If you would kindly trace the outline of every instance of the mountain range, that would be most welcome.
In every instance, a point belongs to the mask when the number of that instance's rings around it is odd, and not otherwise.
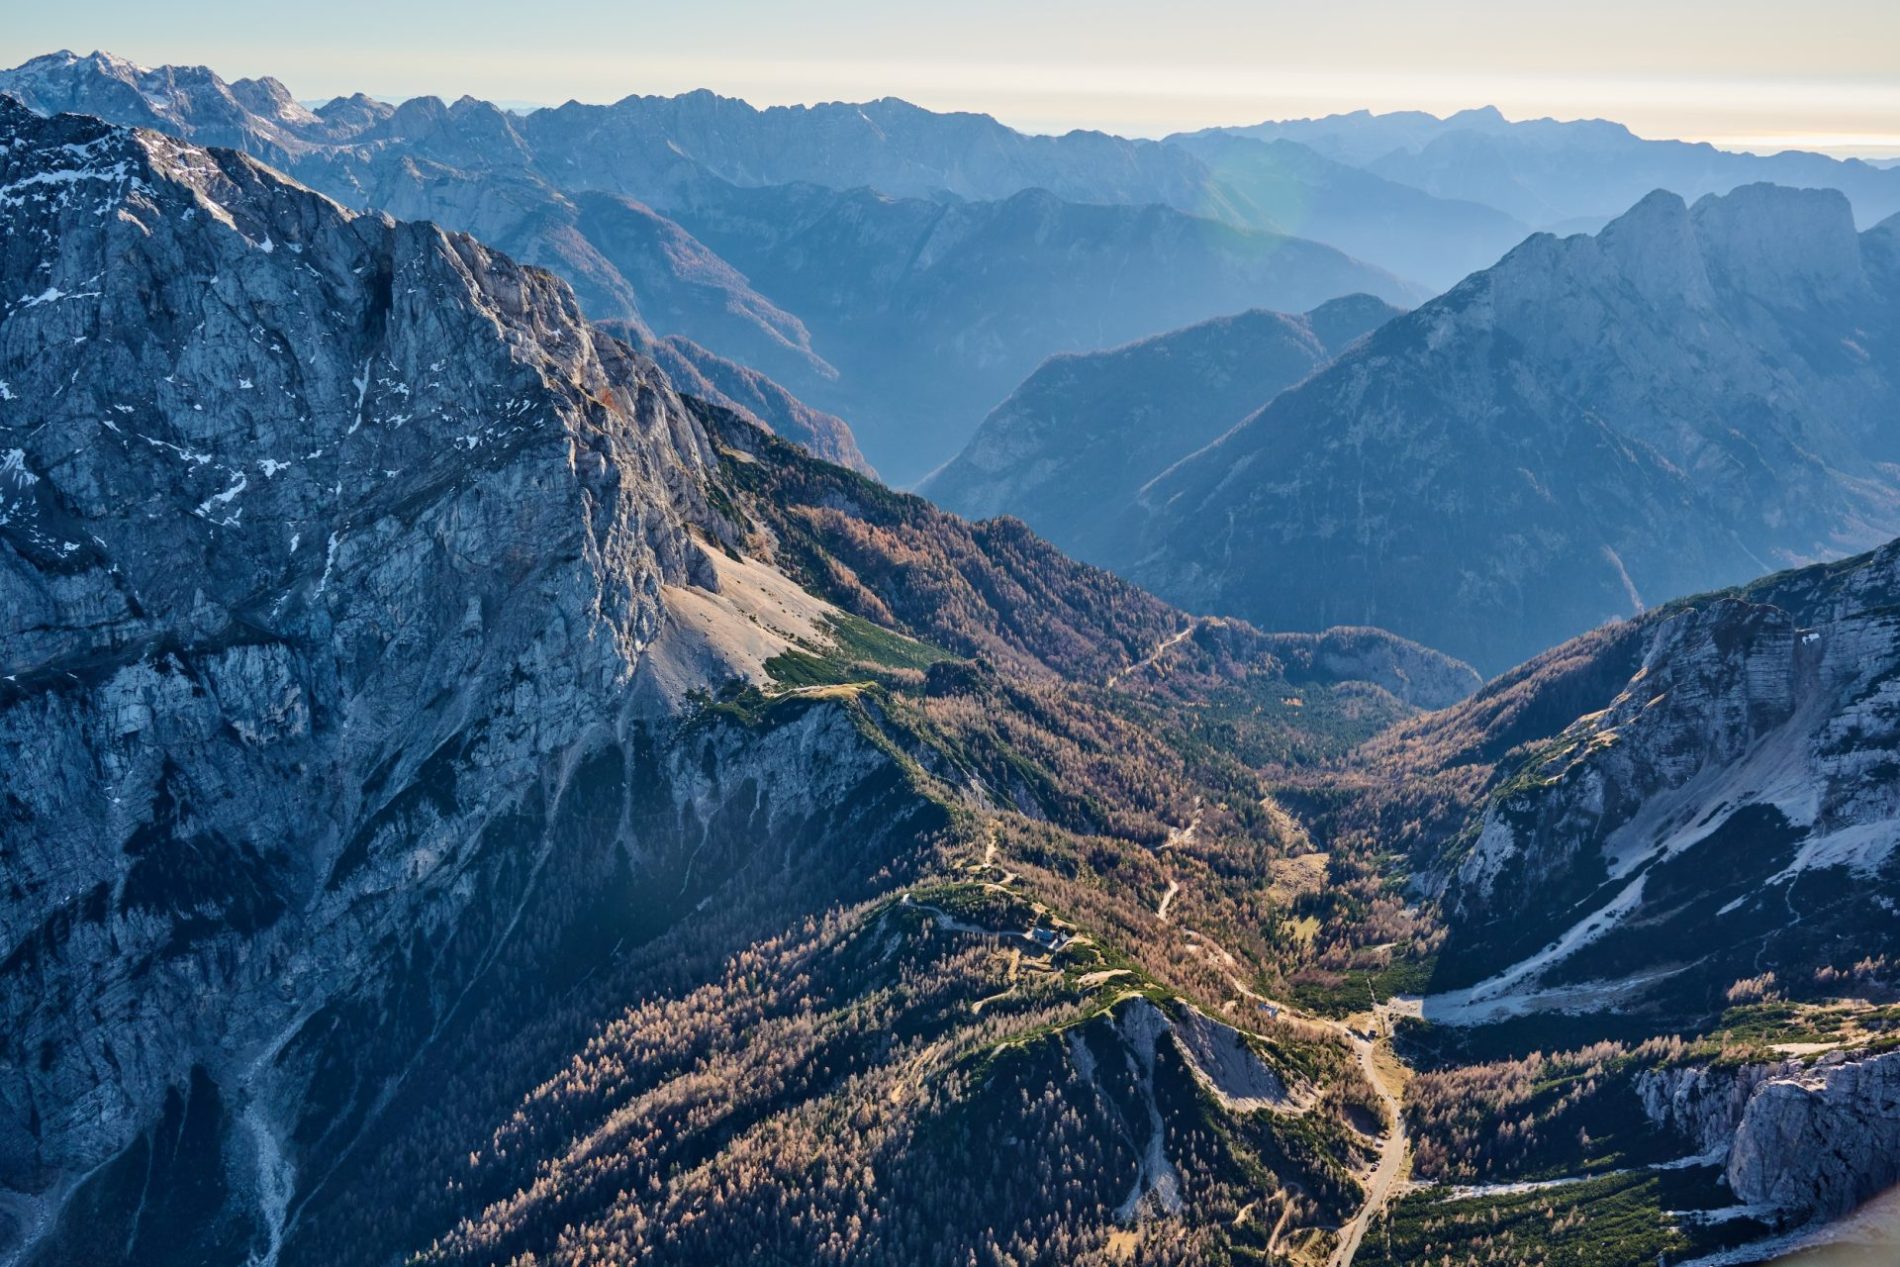
[[[1020,145],[984,120],[865,108],[892,144],[868,150],[849,106],[772,114],[691,99],[567,109],[619,171],[669,164],[652,124],[750,167],[669,166],[678,216],[620,189],[552,185],[522,123],[474,102],[299,106],[279,85],[66,57],[33,72],[157,129],[0,98],[0,781],[0,1264],[185,1264],[1024,1263],[1746,1262],[1880,1230],[1846,1215],[1900,1181],[1900,978],[1895,975],[1900,546],[1835,559],[1891,527],[1897,222],[1860,230],[1843,194],[1753,184],[1694,202],[1653,193],[1594,236],[1540,236],[1409,313],[1364,294],[1206,320],[1170,308],[1156,278],[1220,250],[1275,277],[1260,229],[1038,190],[898,193],[799,183],[794,140],[834,130],[836,171],[929,181],[957,166],[918,137],[962,137],[972,183],[1033,165],[1162,181],[1181,160],[1106,137]],[[1100,267],[1120,257],[1149,269],[1140,307],[1186,329],[1036,367],[939,481],[1055,518],[1203,615],[1066,555],[1012,513],[972,522],[878,482],[842,419],[647,312],[717,309],[814,380],[872,372],[823,346],[864,295],[934,331],[1024,332],[971,294],[1105,296]],[[466,234],[323,193],[361,176],[454,194],[562,254],[552,272]],[[665,266],[605,316],[576,287],[627,283],[615,253]],[[180,138],[215,117],[239,149]],[[885,391],[941,392],[943,368]],[[1406,630],[1469,653],[1492,680]]]
[[[1299,309],[1357,290],[1412,303],[1428,292],[1386,270],[1286,232],[1268,217],[1233,211],[1196,158],[1176,148],[1080,132],[1063,138],[1026,137],[982,116],[933,114],[898,101],[765,111],[708,93],[511,114],[483,101],[418,98],[393,107],[358,95],[308,110],[272,79],[225,82],[203,67],[142,68],[109,56],[57,53],[0,73],[0,87],[42,112],[75,110],[249,153],[348,205],[438,222],[559,273],[573,284],[590,319],[625,321],[654,339],[677,335],[779,382],[813,407],[849,419],[874,466],[903,483],[952,456],[977,417],[1050,353],[1105,346],[1253,305]]]
[[[1138,1215],[1164,1259],[1349,1215],[1381,1110],[1340,1027],[1289,1020],[1262,1054],[1221,1015],[1239,1002],[1225,957],[1122,959],[1170,876],[1198,890],[1165,915],[1220,943],[1266,948],[1221,859],[1286,847],[1257,772],[1166,734],[1192,720],[1173,692],[1216,681],[1240,698],[1306,696],[1313,711],[1254,728],[1263,741],[1326,749],[1474,689],[1468,668],[1375,630],[1282,639],[1228,621],[1186,672],[1152,684],[1142,663],[1186,618],[1005,523],[976,528],[772,437],[719,405],[681,395],[656,364],[585,320],[567,286],[458,234],[346,210],[237,153],[0,102],[5,314],[0,326],[0,708],[8,886],[0,905],[0,1249],[12,1263],[375,1262],[572,1258],[565,1228],[677,1262],[771,1252],[952,1262],[997,1238],[1101,1257]],[[974,1168],[1025,1120],[995,1109],[1057,1079],[1036,1153],[1087,1178],[1057,1197]],[[726,1211],[683,1239],[637,1227],[652,1182]],[[782,1221],[772,1210],[814,1159],[860,1194]],[[1237,1175],[1283,1174],[1271,1220],[1231,1233]],[[880,1211],[873,1167],[937,1195]],[[1167,1136],[1233,1131],[1209,1153],[1166,1153]],[[1081,867],[1117,870],[1109,887],[1075,882]],[[1182,1167],[1229,1195],[1198,1187],[1188,1216]],[[739,1174],[783,1176],[749,1192],[726,1187]],[[861,1129],[811,1134],[838,1112]]]
[[[1605,120],[1508,120],[1493,106],[1438,117],[1414,110],[1375,115],[1368,111],[1211,130],[1182,138],[1204,143],[1213,136],[1296,142],[1336,161],[1443,198],[1473,200],[1542,229],[1594,229],[1658,187],[1691,200],[1754,183],[1836,189],[1850,197],[1860,227],[1869,227],[1900,211],[1900,174],[1884,165],[1793,150],[1767,155],[1722,150],[1709,143],[1640,138],[1623,125]]]
[[[1865,226],[1900,208],[1900,172],[1795,153],[1764,158],[1636,138],[1613,123],[1507,122],[1492,109],[1453,115],[1352,115],[1137,141],[1089,132],[1031,137],[978,114],[936,114],[897,100],[761,109],[707,92],[513,113],[473,98],[384,103],[359,94],[309,109],[274,79],[224,81],[204,67],[144,68],[106,54],[54,53],[0,73],[0,86],[43,112],[71,109],[246,151],[351,206],[436,221],[564,276],[592,319],[622,322],[645,343],[675,336],[777,382],[816,413],[848,419],[871,466],[908,484],[955,455],[980,417],[1051,354],[1092,351],[1254,306],[1294,312],[1358,290],[1407,306],[1494,262],[1535,226],[1595,226],[1659,186],[1692,198],[1754,181],[1843,189]]]
[[[1110,388],[1122,352],[1032,378],[939,480],[948,505],[980,513],[1008,510],[1173,601],[1285,629],[1373,623],[1448,650],[1493,673],[1605,620],[1773,569],[1871,547],[1900,530],[1900,403],[1891,369],[1900,350],[1900,219],[1857,233],[1844,196],[1756,184],[1688,205],[1670,193],[1653,194],[1594,236],[1536,236],[1443,296],[1388,322],[1323,366],[1196,451],[1165,464],[1220,424],[1195,415],[1201,399],[1224,419],[1234,402],[1144,371],[1161,398],[1117,416],[1138,395]],[[1011,481],[1134,460],[1103,488],[1114,505],[1016,492]],[[1219,346],[1221,327],[1200,327],[1143,346],[1192,358]],[[1181,443],[1145,451],[1119,435],[1126,428],[1175,429]],[[1254,345],[1264,364],[1276,343],[1267,335]],[[1011,430],[1037,438],[1006,445]]]

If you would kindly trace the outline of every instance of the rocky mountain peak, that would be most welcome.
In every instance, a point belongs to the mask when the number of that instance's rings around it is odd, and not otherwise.
[[[1690,225],[1687,205],[1679,194],[1659,188],[1640,199],[1627,211],[1612,220],[1595,236],[1600,245],[1608,252],[1624,247],[1638,253],[1651,243],[1660,241],[1672,246],[1684,240]]]
[[[1683,199],[1671,191],[1656,189],[1628,211],[1605,226],[1594,238],[1595,247],[1615,270],[1619,281],[1634,288],[1654,302],[1702,304],[1710,301],[1710,287],[1693,220]]]
[[[243,1177],[259,1259],[282,1228],[272,1186],[295,1165],[290,1137],[314,1069],[384,1064],[373,1025],[325,1055],[310,1016],[353,990],[374,996],[403,938],[441,936],[423,956],[436,963],[463,912],[521,902],[548,797],[606,736],[674,717],[683,694],[741,673],[786,642],[747,622],[727,650],[716,565],[699,542],[727,529],[706,503],[711,440],[654,365],[586,325],[567,286],[462,236],[346,209],[239,154],[0,99],[0,737],[8,890],[0,899],[0,942],[9,948],[5,1032],[42,1056],[1,1062],[0,1171],[55,1210],[76,1178],[133,1143],[188,1084],[218,1097],[210,1132],[236,1151],[206,1173]],[[747,576],[791,604],[798,590],[758,565]],[[68,1005],[98,1021],[73,1030]]]
[[[139,78],[150,73],[126,60],[98,51],[82,56],[67,49],[30,59],[9,74],[8,90],[44,111],[71,108],[85,102],[107,102],[145,122],[157,121],[164,101],[155,102],[139,91]]]
[[[257,113],[272,114],[292,112],[307,114],[312,113],[295,100],[286,85],[270,75],[256,78],[241,78],[231,82],[228,86],[233,96],[247,108]]]
[[[393,136],[409,136],[439,125],[449,114],[448,106],[440,97],[429,95],[407,98],[395,106],[387,122],[388,133]]]
[[[1447,127],[1482,128],[1499,128],[1508,126],[1508,122],[1500,110],[1493,104],[1459,111],[1445,118],[1443,122]]]
[[[1279,627],[1360,622],[1385,626],[1496,669],[1614,615],[1635,615],[1659,597],[1737,582],[1780,563],[1805,563],[1884,540],[1900,525],[1900,488],[1892,473],[1893,346],[1900,337],[1900,276],[1879,229],[1857,239],[1844,197],[1827,191],[1751,187],[1688,207],[1673,192],[1653,192],[1595,236],[1535,235],[1498,264],[1396,321],[1144,489],[1145,539],[1108,560],[1167,598]],[[1448,520],[1489,559],[1479,568],[1466,551],[1425,589],[1399,600],[1419,578],[1418,541],[1441,539]],[[1546,621],[1536,632],[1502,635],[1516,621]],[[1310,563],[1312,551],[1340,556],[1326,567]],[[1430,594],[1458,593],[1449,609]],[[1266,544],[1232,550],[1229,538]],[[1469,616],[1494,607],[1505,619]]]
[[[396,108],[359,91],[346,96],[335,97],[317,110],[317,114],[327,122],[357,128],[366,127],[387,118]]]
[[[1319,340],[1334,354],[1397,315],[1400,311],[1384,300],[1369,294],[1357,293],[1330,300],[1305,313],[1305,320]]]
[[[83,57],[62,52],[33,59],[7,74],[6,90],[40,113],[80,112],[138,126],[152,126],[190,135],[202,142],[231,145],[280,160],[309,142],[312,132],[321,130],[324,120],[295,100],[284,85],[272,78],[242,79],[228,84],[205,65],[145,67],[100,51]]]
[[[0,430],[12,439],[6,518],[37,573],[17,611],[58,610],[80,594],[110,621],[51,626],[11,644],[27,658],[8,671],[41,671],[64,659],[164,636],[179,620],[202,626],[206,603],[275,637],[327,632],[361,588],[337,584],[341,573],[376,565],[392,531],[422,505],[541,469],[516,495],[540,504],[544,551],[565,539],[589,567],[602,648],[624,655],[651,637],[660,613],[642,588],[685,576],[690,555],[682,519],[700,510],[691,473],[708,452],[652,366],[587,327],[565,285],[437,228],[352,213],[241,156],[74,116],[40,117],[8,99],[0,102],[0,202],[7,221],[0,285],[8,299],[0,348]]]
[[[1866,288],[1860,239],[1849,200],[1838,191],[1755,183],[1739,187],[1725,195],[1708,195],[1697,201],[1690,214],[1711,274],[1724,288],[1762,303],[1805,307],[1816,303],[1841,301]]]

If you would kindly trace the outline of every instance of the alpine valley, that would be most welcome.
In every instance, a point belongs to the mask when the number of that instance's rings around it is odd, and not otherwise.
[[[476,99],[300,103],[279,83],[60,52],[0,74],[0,1261],[6,1267],[592,1267],[603,1264],[1744,1265],[1827,1246],[1891,1262],[1900,1237],[1900,397],[1900,172],[1809,156],[1764,159],[1638,140],[1612,125],[1348,115],[1138,142],[1087,131],[1050,138],[894,100],[763,110],[706,92],[512,113]]]

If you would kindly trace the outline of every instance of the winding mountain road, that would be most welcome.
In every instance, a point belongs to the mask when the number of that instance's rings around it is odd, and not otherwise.
[[[1393,1016],[1416,1011],[1416,1001],[1374,1003],[1368,1032],[1356,1031],[1348,1022],[1307,1018],[1329,1028],[1349,1042],[1367,1080],[1379,1098],[1389,1125],[1380,1142],[1377,1164],[1364,1182],[1366,1198],[1355,1215],[1340,1228],[1338,1244],[1328,1261],[1328,1267],[1351,1267],[1365,1234],[1400,1186],[1411,1147],[1399,1089],[1390,1084],[1377,1059],[1379,1046]],[[956,931],[994,933],[958,919],[935,906],[918,902],[906,893],[901,902],[932,913],[940,927]],[[1188,824],[1171,830],[1161,852],[1194,842],[1204,809],[1198,798]],[[982,861],[967,865],[978,872],[1002,866],[997,861],[997,830],[991,823]],[[1158,922],[1169,923],[1170,907],[1182,888],[1177,878],[1168,877],[1168,887],[1153,913]],[[1230,966],[1234,964],[1233,956],[1195,930],[1185,930],[1187,938],[1205,940]],[[1229,977],[1243,998],[1265,1002],[1237,976]],[[1291,1212],[1289,1207],[1270,1234],[1270,1243],[1278,1241]],[[1157,656],[1192,632],[1192,625],[1155,651]],[[1103,973],[1083,984],[1098,984],[1115,973]],[[1002,885],[1015,878],[1015,872],[1006,872]]]

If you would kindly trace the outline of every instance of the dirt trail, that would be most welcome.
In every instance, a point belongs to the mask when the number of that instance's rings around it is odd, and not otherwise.
[[[1267,1245],[1267,1253],[1270,1259],[1279,1254],[1281,1239],[1294,1212],[1293,1202],[1289,1199],[1285,1204],[1279,1217],[1269,1234]]]
[[[980,881],[989,888],[1009,892],[1009,887],[1018,877],[1019,873],[1006,867],[997,861],[999,831],[992,821],[987,827],[987,837],[981,861],[965,864],[965,871],[980,879],[984,872],[993,871],[1000,872],[1000,878]]]
[[[1201,797],[1196,795],[1188,823],[1183,827],[1171,828],[1161,847],[1164,850],[1184,846],[1194,842],[1204,813],[1204,805]]]
[[[1180,886],[1178,882],[1170,879],[1168,889],[1162,897],[1156,910],[1156,916],[1159,921],[1166,922],[1168,909],[1174,899],[1180,891]]]
[[[1402,1173],[1409,1150],[1409,1140],[1398,1092],[1389,1084],[1375,1057],[1379,1040],[1365,1038],[1342,1023],[1334,1023],[1352,1044],[1367,1079],[1379,1096],[1391,1124],[1381,1145],[1379,1160],[1371,1176],[1366,1182],[1366,1199],[1360,1211],[1341,1229],[1340,1242],[1329,1261],[1329,1267],[1349,1267],[1372,1221],[1387,1204]],[[1374,1033],[1382,1035],[1387,1032],[1387,1009],[1382,1005],[1374,1011]]]
[[[938,926],[944,930],[997,938],[1014,935],[972,923],[955,916],[932,904],[915,901],[909,893],[903,893],[899,905],[910,907],[930,914]],[[1026,938],[1030,935],[1026,930],[1021,936]]]
[[[905,1071],[892,1086],[888,1096],[891,1103],[902,1103],[906,1096],[921,1086],[923,1074],[940,1051],[948,1045],[939,1040],[931,1044],[912,1060]]]
[[[1196,619],[1191,621],[1186,627],[1160,642],[1144,659],[1110,675],[1105,685],[1112,687],[1129,676],[1140,672],[1156,664],[1167,652],[1190,636],[1199,627],[1200,621]]]
[[[1160,847],[1160,851],[1192,843],[1198,830],[1203,812],[1201,798],[1197,796],[1188,823],[1183,827],[1171,828],[1164,842]],[[1182,888],[1174,877],[1169,877],[1167,891],[1161,899],[1155,913],[1158,921],[1167,922],[1169,906]]]

